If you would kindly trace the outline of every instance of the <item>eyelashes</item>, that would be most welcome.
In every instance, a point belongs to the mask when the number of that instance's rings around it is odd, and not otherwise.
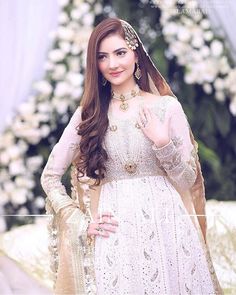
[[[124,50],[117,52],[116,55],[119,56],[123,56],[128,52],[126,51],[122,51]],[[98,60],[103,60],[108,56],[104,54],[100,54],[99,56],[98,54]]]

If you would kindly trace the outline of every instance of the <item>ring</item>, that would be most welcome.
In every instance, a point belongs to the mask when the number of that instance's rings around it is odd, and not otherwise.
[[[103,229],[99,227],[95,229],[100,232],[101,231],[102,233]]]
[[[146,122],[142,122],[143,127],[145,128],[148,122],[146,119]]]

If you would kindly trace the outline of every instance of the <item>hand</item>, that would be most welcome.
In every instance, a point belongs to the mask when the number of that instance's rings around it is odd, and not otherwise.
[[[109,236],[109,232],[116,232],[116,226],[118,226],[118,222],[115,220],[110,218],[114,216],[109,212],[105,212],[101,214],[97,213],[94,219],[93,218],[93,222],[90,223],[87,230],[87,233],[89,236],[98,235],[108,238]],[[97,229],[102,229],[101,231]]]
[[[169,120],[164,120],[164,122],[160,122],[162,121],[157,117],[157,115],[152,112],[148,107],[144,106],[140,109],[138,123],[140,127],[143,132],[157,147],[161,147],[169,143],[170,140],[169,135]]]

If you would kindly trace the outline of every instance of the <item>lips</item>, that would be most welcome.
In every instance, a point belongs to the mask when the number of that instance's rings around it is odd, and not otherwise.
[[[109,74],[113,77],[116,77],[120,75],[123,71],[119,71],[121,72],[112,72]]]

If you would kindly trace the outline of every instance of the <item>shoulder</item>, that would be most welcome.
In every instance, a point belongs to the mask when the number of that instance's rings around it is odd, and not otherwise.
[[[81,118],[82,108],[81,106],[78,106],[76,110],[74,112],[70,120],[69,124],[71,125],[75,125],[75,126],[79,124],[81,122]]]
[[[164,109],[169,112],[170,111],[175,110],[182,109],[182,107],[180,103],[177,98],[169,95],[162,95],[164,96],[156,95],[151,93],[145,92],[143,95],[145,103],[145,105],[146,105],[155,109]]]

